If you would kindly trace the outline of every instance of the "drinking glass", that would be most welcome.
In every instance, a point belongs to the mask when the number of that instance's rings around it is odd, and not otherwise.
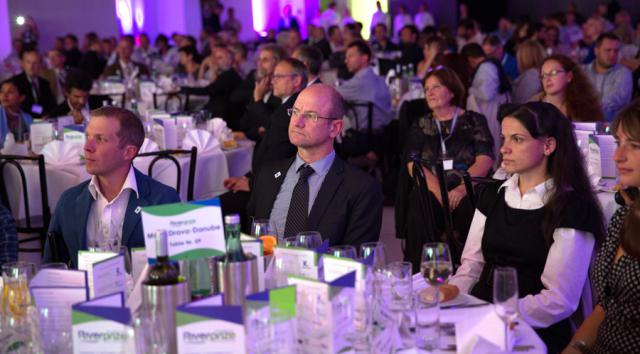
[[[71,308],[65,307],[45,307],[37,308],[32,305],[29,309],[30,327],[32,340],[38,348],[39,352],[46,353],[67,353],[72,351],[72,336]]]
[[[136,353],[161,354],[167,353],[169,348],[168,334],[165,329],[164,322],[165,319],[160,315],[160,312],[140,307],[138,311],[134,314],[132,323],[133,323],[135,337]]]
[[[431,351],[436,350],[439,346],[439,310],[438,301],[439,293],[436,287],[432,287],[422,291],[415,296],[414,303],[416,322],[416,334],[415,338],[417,347],[424,350]]]
[[[277,236],[275,228],[273,224],[267,219],[254,219],[251,229],[251,235],[261,240],[263,244],[263,253],[265,256],[273,254],[273,249],[277,242]]]
[[[2,312],[6,319],[10,317],[16,320],[21,320],[25,318],[27,313],[27,309],[31,302],[28,287],[28,282],[32,279],[36,272],[36,268],[35,264],[21,261],[6,263],[2,266],[3,280]]]
[[[434,310],[438,319],[434,325],[438,327],[434,331],[437,336],[431,345],[427,343],[426,345],[437,347],[439,340],[439,311],[440,307],[439,300],[439,292],[438,287],[446,283],[453,270],[451,255],[447,244],[443,243],[428,243],[423,246],[421,262],[421,273],[427,283],[435,289],[432,295],[432,299],[435,303]],[[427,290],[426,296],[430,296]],[[429,321],[432,323],[435,321]]]
[[[355,247],[348,245],[342,245],[340,246],[335,246],[329,247],[329,254],[335,257],[341,258],[345,258],[356,259],[356,251]]]
[[[397,312],[401,312],[410,309],[412,302],[412,264],[408,262],[395,262],[388,264],[385,268],[385,274],[388,281],[390,293],[389,294],[389,306],[392,311]]]
[[[366,243],[363,243],[360,248],[360,259],[365,260],[372,257],[372,267],[374,271],[379,271],[383,270],[387,263],[386,250],[385,244],[381,242],[370,242]]]
[[[320,233],[315,231],[306,231],[296,234],[296,246],[307,249],[314,250],[318,249],[322,243],[322,238]]]
[[[297,237],[295,236],[292,236],[284,238],[284,247],[297,247],[297,243],[296,241]]]
[[[497,314],[505,323],[505,351],[509,352],[509,345],[508,332],[509,324],[517,318],[518,314],[518,285],[516,268],[510,267],[499,267],[494,269],[493,297],[494,307]]]

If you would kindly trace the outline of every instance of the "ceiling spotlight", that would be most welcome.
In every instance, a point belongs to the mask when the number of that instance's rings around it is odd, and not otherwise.
[[[25,17],[23,16],[17,16],[16,19],[16,24],[20,26],[21,26],[25,24]]]

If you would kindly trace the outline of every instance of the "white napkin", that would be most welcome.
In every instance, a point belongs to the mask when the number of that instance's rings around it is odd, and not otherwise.
[[[159,151],[159,147],[158,144],[151,140],[147,138],[145,138],[139,152],[140,153],[152,152]]]
[[[185,137],[182,143],[182,147],[186,150],[190,149],[195,146],[198,150],[198,151],[203,153],[218,150],[220,150],[220,144],[217,138],[216,138],[210,133],[204,130],[199,129],[195,129],[188,132]]]
[[[227,123],[221,118],[213,118],[206,123],[207,131],[211,132],[214,137],[219,140],[222,139],[227,141],[230,136],[232,139],[232,130],[227,127]]]
[[[43,148],[41,154],[44,155],[46,163],[52,165],[60,165],[77,164],[81,162],[82,146],[78,144],[69,143],[64,141],[55,140],[46,144]]]
[[[466,354],[471,353],[476,354],[493,352],[498,351],[504,351],[504,346],[505,324],[496,314],[493,306],[484,306],[482,307],[465,309],[466,319],[456,322],[456,344],[458,353]],[[518,326],[516,326],[516,330],[509,330],[509,341],[510,351],[517,339],[516,331]]]
[[[6,138],[5,136],[4,146],[0,152],[0,153],[8,155],[28,155],[28,144],[24,143],[16,143],[14,137],[12,133],[7,133]]]

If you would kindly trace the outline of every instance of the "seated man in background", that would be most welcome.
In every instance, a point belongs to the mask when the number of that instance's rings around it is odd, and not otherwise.
[[[23,72],[12,77],[11,80],[15,82],[20,91],[24,93],[25,97],[21,105],[21,109],[31,115],[35,118],[39,118],[48,114],[55,106],[55,99],[51,91],[48,81],[40,76],[42,68],[42,60],[40,54],[34,49],[26,49],[21,54],[20,59]]]
[[[30,130],[30,126],[33,120],[29,114],[22,111],[21,104],[25,99],[25,94],[21,92],[19,86],[10,80],[0,83],[0,149],[4,147],[6,137],[8,133],[12,133],[16,142],[23,142],[26,135]]]
[[[146,65],[133,61],[132,56],[134,48],[134,40],[132,36],[126,35],[121,38],[116,49],[118,60],[113,64],[106,67],[102,75],[103,78],[113,77],[114,76],[121,79],[132,78],[137,70],[137,78],[140,78],[144,76],[150,76],[150,73]]]
[[[89,96],[92,86],[92,81],[88,74],[80,70],[70,70],[67,77],[64,90],[66,100],[57,106],[51,113],[51,117],[72,116],[75,124],[84,124],[88,123],[90,116],[90,109],[88,104]]]
[[[66,58],[63,51],[54,49],[49,51],[47,55],[50,67],[42,72],[42,77],[46,79],[49,83],[52,93],[55,98],[57,104],[58,104],[64,101],[64,90],[67,72]]]
[[[313,46],[309,45],[302,45],[296,49],[293,53],[292,57],[302,62],[306,66],[307,70],[307,87],[317,83],[321,83],[319,76],[321,69],[323,58],[321,51],[317,48]]]
[[[174,189],[156,181],[135,169],[132,164],[144,140],[144,127],[135,114],[125,109],[114,107],[103,107],[91,112],[91,119],[86,130],[86,141],[84,147],[87,172],[92,175],[91,179],[69,189],[62,194],[54,212],[49,229],[50,235],[45,246],[44,262],[65,262],[75,269],[78,265],[78,250],[95,249],[117,251],[121,245],[130,248],[145,247],[139,207],[178,202],[180,198]]]
[[[235,105],[231,100],[231,96],[233,92],[243,81],[233,66],[233,55],[228,48],[221,46],[217,46],[213,48],[213,55],[216,66],[210,68],[212,83],[205,88],[210,98],[207,108],[212,114],[213,117],[221,117],[225,119],[230,129],[236,131],[241,129],[240,121],[242,108]]]
[[[18,244],[16,224],[14,219],[9,209],[7,208],[0,202],[0,267],[6,263],[18,261]]]
[[[329,245],[352,245],[358,248],[363,242],[378,241],[381,226],[383,197],[381,187],[373,178],[347,163],[334,153],[334,141],[343,128],[344,107],[341,95],[329,85],[315,84],[302,91],[293,105],[288,128],[289,139],[297,148],[296,157],[265,163],[252,180],[252,193],[247,209],[249,215],[259,219],[269,218],[274,224],[279,237],[293,236],[302,231],[319,231],[324,238],[329,240]]]

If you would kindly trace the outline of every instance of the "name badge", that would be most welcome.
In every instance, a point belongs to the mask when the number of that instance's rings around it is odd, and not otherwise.
[[[42,106],[37,104],[33,104],[31,110],[32,113],[38,114],[42,114],[43,112],[43,108]]]
[[[453,170],[453,160],[451,159],[446,159],[448,160],[443,160],[443,168],[445,171],[452,170]]]

